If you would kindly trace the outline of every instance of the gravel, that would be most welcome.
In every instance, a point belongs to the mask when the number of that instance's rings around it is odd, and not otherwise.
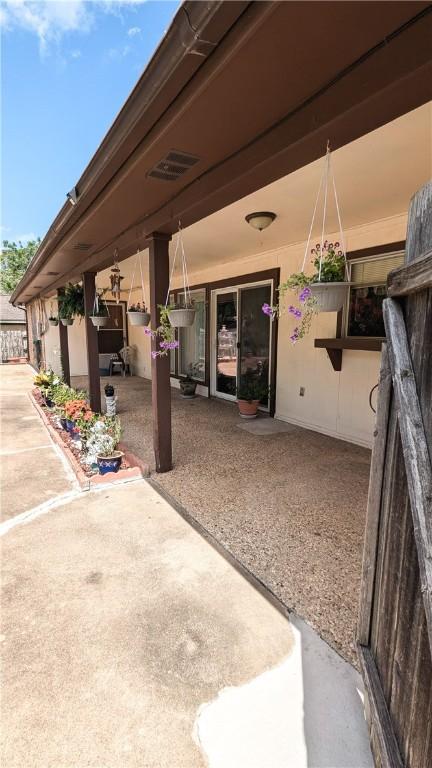
[[[179,502],[240,561],[270,588],[288,608],[303,617],[333,647],[352,663],[357,664],[354,638],[357,616],[370,459],[370,450],[311,431],[295,427],[287,433],[264,435],[251,434],[237,427],[241,422],[234,404],[199,397],[184,401],[177,390],[172,390],[172,413],[174,468],[172,472],[153,476],[155,480]],[[130,449],[153,467],[151,397],[151,383],[144,379],[114,377],[109,380],[115,386],[123,429],[123,439]],[[76,378],[73,385],[85,386],[86,378]],[[102,391],[108,379],[103,378]]]

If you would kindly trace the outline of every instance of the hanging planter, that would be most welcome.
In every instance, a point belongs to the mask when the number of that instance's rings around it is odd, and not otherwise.
[[[347,288],[350,284],[346,282],[336,282],[328,283],[320,282],[310,283],[311,294],[316,302],[317,311],[322,312],[337,312],[343,308],[347,294]]]
[[[171,324],[174,328],[189,327],[193,325],[195,318],[196,311],[195,308],[189,307],[184,307],[168,306],[168,317]]]
[[[51,316],[48,319],[49,325],[54,327],[58,326],[59,321],[57,317]]]
[[[150,322],[150,314],[147,310],[145,306],[141,308],[139,301],[137,304],[133,304],[128,308],[127,313],[129,321],[132,326],[148,326]]]
[[[109,311],[106,302],[102,299],[103,291],[99,294],[96,290],[92,316],[90,314],[90,318],[94,326],[98,328],[103,327],[107,325],[109,321]]]
[[[301,272],[292,274],[279,288],[279,300],[277,306],[263,305],[262,311],[273,319],[282,315],[285,308],[284,304],[285,296],[288,291],[293,291],[298,300],[298,305],[290,304],[286,310],[297,322],[290,336],[290,340],[294,344],[308,333],[314,314],[321,312],[338,312],[344,305],[349,285],[349,267],[347,263],[340,212],[334,176],[331,166],[331,150],[328,142],[322,175],[316,199],[302,265]],[[324,239],[326,221],[329,181],[331,177],[331,181],[340,234],[340,242],[331,243]],[[322,190],[323,190],[323,208],[321,234],[321,240],[310,252],[315,270],[314,275],[306,275],[305,270],[317,210]]]
[[[141,254],[138,249],[136,256],[136,259],[132,275],[131,284],[129,292],[127,313],[129,321],[132,326],[138,326],[145,327],[149,325],[151,319],[150,314],[147,310],[145,296],[143,273],[141,258]],[[141,281],[142,302],[131,302],[131,296],[134,285],[134,281],[137,265],[139,265]]]
[[[153,359],[162,356],[166,356],[173,350],[179,347],[179,343],[176,337],[176,328],[183,328],[192,326],[195,319],[196,311],[191,296],[189,285],[185,252],[182,235],[181,223],[179,220],[178,233],[167,293],[164,305],[158,305],[160,320],[159,325],[156,329],[146,328],[144,332],[156,342],[151,354]],[[184,302],[179,304],[169,304],[169,299],[172,288],[172,281],[179,245],[181,249],[181,259],[183,278],[183,290]]]
[[[84,294],[82,285],[69,283],[64,289],[63,294],[58,297],[58,313],[60,321],[63,325],[68,326],[73,325],[74,317],[84,317]]]

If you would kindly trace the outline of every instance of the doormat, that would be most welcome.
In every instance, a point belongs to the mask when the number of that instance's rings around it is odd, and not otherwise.
[[[292,433],[298,431],[300,427],[272,418],[258,418],[256,419],[237,424],[236,426],[252,434],[262,436],[280,433]]]

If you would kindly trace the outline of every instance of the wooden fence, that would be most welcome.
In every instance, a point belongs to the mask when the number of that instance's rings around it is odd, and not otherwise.
[[[3,363],[12,358],[27,357],[27,335],[25,330],[10,330],[2,328],[0,332],[1,360]]]
[[[432,181],[412,199],[409,213],[405,265],[391,273],[388,280],[388,299],[383,303],[387,343],[383,347],[376,426],[370,480],[358,636],[359,657],[367,696],[366,708],[376,768],[432,768],[432,384]]]

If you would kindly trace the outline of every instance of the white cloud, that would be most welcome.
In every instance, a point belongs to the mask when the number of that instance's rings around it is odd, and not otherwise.
[[[80,50],[79,49],[75,49],[71,51],[71,58],[76,59],[80,58],[82,54]]]
[[[6,31],[10,31],[17,27],[33,33],[38,37],[40,51],[42,55],[47,53],[51,44],[59,44],[65,34],[73,32],[88,33],[94,24],[96,9],[108,13],[129,6],[136,6],[146,0],[99,0],[91,3],[86,0],[2,0],[2,6],[0,14],[0,25]]]
[[[128,29],[127,33],[129,37],[133,37],[139,35],[141,32],[141,28],[137,26],[135,26]]]
[[[109,58],[116,60],[126,57],[131,51],[132,50],[130,46],[126,45],[120,48],[112,48],[108,50],[108,54]]]
[[[20,242],[24,244],[22,245],[26,245],[29,241],[33,240],[33,241],[37,239],[37,237],[33,231],[29,233],[20,234],[10,239],[14,242]]]

